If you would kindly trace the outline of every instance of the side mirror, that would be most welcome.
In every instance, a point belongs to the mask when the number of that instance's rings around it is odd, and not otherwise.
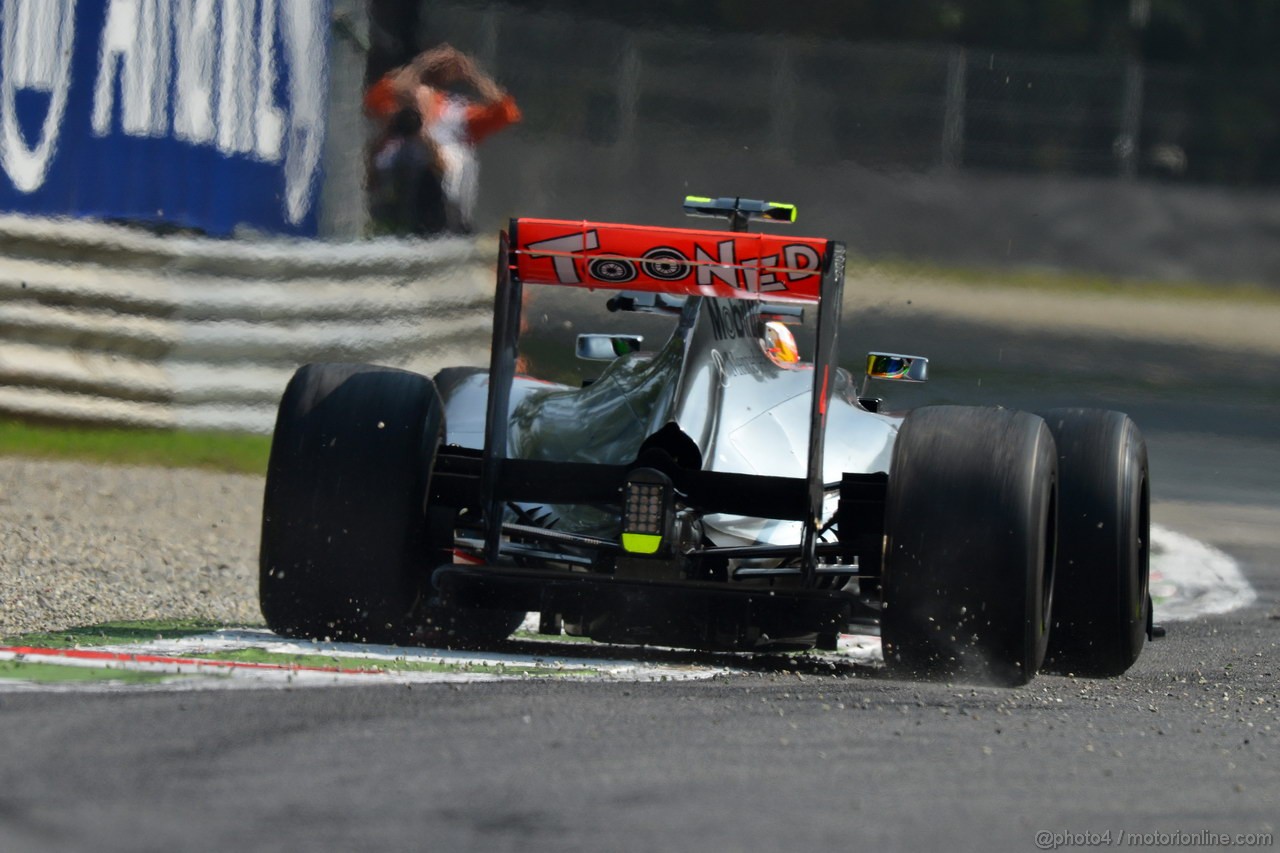
[[[927,380],[928,359],[924,357],[874,352],[867,355],[866,376],[870,379],[878,379],[917,382],[923,382]]]
[[[643,340],[643,336],[635,335],[579,334],[576,340],[576,354],[579,359],[598,361],[611,361],[624,355],[638,351]]]

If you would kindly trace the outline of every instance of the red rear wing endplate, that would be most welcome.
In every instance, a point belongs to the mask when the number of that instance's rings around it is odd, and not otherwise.
[[[819,302],[829,240],[766,234],[638,226],[578,221],[523,218],[512,220],[510,238],[515,275],[521,282],[715,297],[766,298],[772,301]]]

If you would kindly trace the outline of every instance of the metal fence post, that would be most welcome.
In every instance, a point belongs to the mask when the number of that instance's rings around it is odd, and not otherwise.
[[[1136,176],[1145,72],[1143,64],[1137,58],[1132,58],[1125,64],[1120,132],[1116,138],[1115,151],[1119,161],[1119,174],[1122,179],[1132,179]]]
[[[364,151],[368,126],[363,114],[363,81],[369,46],[369,22],[366,4],[357,0],[334,0],[330,25],[326,133],[322,183],[319,189],[319,236],[332,239],[350,239],[363,236],[368,226],[368,213]]]
[[[953,170],[963,165],[965,126],[965,104],[967,85],[967,51],[961,47],[953,47],[949,52],[947,59],[946,87],[940,162],[943,169]]]
[[[500,21],[498,11],[488,7],[483,13],[480,42],[478,53],[481,64],[491,74],[496,76],[499,72],[498,64],[499,52],[498,48]]]
[[[1125,69],[1120,132],[1116,140],[1115,153],[1119,160],[1119,174],[1122,179],[1133,179],[1136,174],[1138,162],[1145,76],[1141,47],[1141,34],[1149,22],[1151,9],[1151,0],[1130,0],[1128,14],[1129,22],[1128,57]]]
[[[618,118],[617,127],[617,135],[613,144],[614,157],[618,167],[629,167],[633,158],[634,148],[634,137],[636,129],[641,84],[642,64],[639,51],[633,37],[628,37],[624,50],[617,77],[616,92]]]
[[[792,65],[790,47],[784,43],[775,56],[770,96],[771,117],[770,130],[770,142],[773,149],[779,156],[789,160],[791,151],[792,129],[795,123],[797,86],[795,73]]]

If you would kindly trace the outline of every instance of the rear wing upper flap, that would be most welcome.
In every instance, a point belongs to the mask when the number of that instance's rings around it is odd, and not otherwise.
[[[823,239],[740,232],[669,228],[563,220],[523,218],[511,220],[509,237],[512,270],[521,282],[718,297],[765,298],[774,301],[817,302],[821,298],[823,273],[830,268],[833,242]]]

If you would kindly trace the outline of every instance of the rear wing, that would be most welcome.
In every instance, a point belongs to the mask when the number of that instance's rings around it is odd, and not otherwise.
[[[516,499],[523,481],[546,485],[565,477],[565,468],[554,463],[507,459],[508,412],[517,356],[523,284],[528,283],[704,296],[816,303],[817,315],[806,479],[769,483],[768,487],[794,496],[772,510],[756,506],[761,516],[804,521],[800,564],[807,584],[815,582],[817,561],[816,543],[823,516],[823,453],[829,400],[832,393],[845,264],[845,247],[841,242],[753,233],[653,227],[576,221],[523,218],[511,220],[509,232],[500,235],[484,446],[480,480],[485,532],[485,556],[492,563],[499,559],[504,501]],[[744,489],[742,476],[702,471],[702,479],[721,493]],[[571,479],[587,481],[589,465]],[[731,213],[741,213],[741,200],[734,199]],[[712,201],[707,210],[723,210]]]
[[[831,244],[829,240],[768,234],[653,227],[577,221],[526,218],[511,220],[509,239],[514,275],[520,282],[713,297],[762,298],[780,302],[818,302],[822,296],[822,273],[828,264]]]

